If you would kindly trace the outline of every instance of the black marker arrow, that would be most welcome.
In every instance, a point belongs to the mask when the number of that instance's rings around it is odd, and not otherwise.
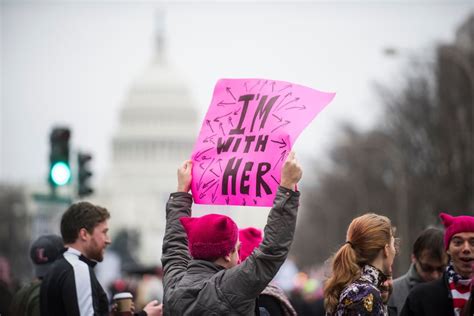
[[[232,117],[228,117],[228,122],[233,128],[234,126],[232,121]]]
[[[213,169],[208,170],[215,175],[217,177],[219,177],[219,175],[214,172]]]
[[[234,112],[230,112],[226,114],[225,115],[219,116],[213,119],[215,120],[212,121],[217,122],[221,122],[219,121],[222,117],[223,118],[232,114]]]
[[[281,106],[283,102],[284,102],[287,97],[292,95],[292,92],[288,92],[290,93],[287,93],[279,103],[276,108],[275,111],[277,111],[283,106]]]
[[[301,110],[305,110],[306,108],[306,106],[304,105],[300,105],[302,106],[297,106],[286,108],[286,110],[295,109]]]
[[[212,183],[206,188],[208,189],[206,189],[201,193],[206,193],[218,182],[214,179]]]
[[[213,140],[213,138],[217,135],[215,134],[212,135],[207,137],[202,141],[205,143],[210,142],[214,144],[215,144]]]
[[[285,120],[285,123],[282,124],[278,126],[271,131],[272,133],[278,129],[291,123],[291,121]]]
[[[285,150],[283,151],[282,152],[279,159],[275,162],[273,170],[275,170],[276,167],[280,161],[284,161],[285,157],[287,151]]]
[[[222,159],[220,157],[217,161],[220,168],[221,173],[222,175],[223,170],[221,164]]]
[[[227,196],[225,199],[226,201],[227,206],[229,203],[230,198]]]
[[[221,101],[216,105],[219,106],[223,106],[237,104],[234,102],[227,102]]]
[[[250,91],[251,91],[257,86],[260,84],[260,80],[258,80],[258,81],[255,85],[251,87]]]
[[[241,108],[237,109],[239,110],[234,111],[234,115],[236,115],[240,112]]]
[[[214,158],[207,166],[206,168],[201,175],[201,176],[198,183],[198,190],[200,189],[203,179],[204,175],[205,175],[208,168],[213,164],[214,160]]]
[[[211,148],[208,148],[204,150],[200,151],[195,155],[194,159],[197,161],[198,161],[198,160],[204,153],[208,152],[208,151],[213,149],[213,147],[209,147]]]
[[[283,138],[282,138],[280,143],[280,141],[272,140],[270,141],[278,144],[280,144],[279,148],[283,148],[287,146],[287,144]]]
[[[212,133],[214,133],[214,131],[211,125],[211,124],[210,120],[206,120],[206,126],[207,124],[210,129],[211,129]]]
[[[207,187],[207,189],[202,192],[201,192],[200,196],[203,195],[201,196],[205,196],[210,189],[217,183],[217,180],[213,179],[215,180],[209,181],[213,183],[211,184]],[[215,182],[212,182],[213,181]]]
[[[261,92],[263,88],[264,86],[265,88],[265,86],[268,82],[268,81],[267,79],[261,87],[260,86],[259,92]]]
[[[279,90],[278,92],[280,92],[288,88],[292,87],[292,85],[290,84],[286,86]]]
[[[227,94],[228,92],[232,97],[234,100],[235,102],[236,100],[236,99],[234,95],[232,94],[231,89],[230,87],[226,87]]]
[[[200,169],[205,169],[204,165],[203,167],[204,163],[200,163],[199,166],[202,168]]]
[[[294,98],[293,100],[289,101],[286,103],[282,105],[282,108],[291,103],[295,102],[299,100],[299,97]]]
[[[220,185],[217,185],[213,193],[212,194],[212,202],[214,203],[216,201],[217,197],[216,192],[217,194],[217,190],[219,186]]]
[[[226,135],[223,128],[223,124],[221,121],[219,124],[219,127],[224,137]]]
[[[208,182],[203,184],[203,188],[206,188],[209,184],[214,182],[215,181],[217,180],[213,179],[209,181]]]
[[[277,118],[279,122],[282,122],[282,118],[277,116],[278,115],[272,114],[275,118]]]
[[[203,155],[201,159],[202,160],[209,160],[213,158],[208,157],[204,155]]]
[[[272,175],[271,176],[275,182],[279,185],[280,184],[276,178]]]

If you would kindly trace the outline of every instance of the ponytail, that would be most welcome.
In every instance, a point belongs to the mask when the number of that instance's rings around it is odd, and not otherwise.
[[[347,233],[346,242],[337,252],[332,259],[332,276],[325,282],[324,292],[325,300],[324,302],[326,311],[333,314],[338,304],[340,295],[346,286],[358,279],[361,275],[361,267],[373,261],[377,256],[379,252],[385,245],[390,243],[390,240],[393,234],[390,220],[386,217],[372,213],[368,213],[354,219],[349,226]]]
[[[324,303],[326,311],[330,313],[334,312],[338,302],[341,291],[349,284],[360,277],[360,268],[357,263],[355,250],[350,242],[346,242],[337,252],[332,259],[332,275],[326,282],[324,288],[324,297],[325,295]]]

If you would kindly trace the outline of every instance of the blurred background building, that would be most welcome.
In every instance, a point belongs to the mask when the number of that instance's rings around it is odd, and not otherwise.
[[[136,232],[139,237],[138,254],[143,263],[158,264],[161,256],[161,249],[165,226],[165,205],[171,190],[177,186],[176,178],[177,162],[188,159],[196,138],[198,125],[196,107],[190,93],[188,84],[168,60],[165,53],[164,29],[158,28],[156,38],[156,51],[151,64],[133,83],[129,93],[120,111],[119,124],[111,145],[112,154],[108,170],[104,178],[103,187],[99,188],[99,194],[95,198],[98,204],[105,205],[111,211],[113,220],[110,221],[112,231],[128,230]]]

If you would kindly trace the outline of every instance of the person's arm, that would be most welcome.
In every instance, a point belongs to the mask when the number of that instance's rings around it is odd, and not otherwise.
[[[62,301],[63,301],[66,313],[66,316],[79,316],[88,315],[85,313],[93,314],[94,312],[92,302],[92,290],[90,286],[90,282],[89,271],[87,271],[87,277],[82,278],[78,280],[79,282],[76,287],[76,283],[74,271],[72,269],[69,271],[64,273],[60,279],[59,286],[61,289]],[[88,288],[88,293],[85,292]],[[83,275],[86,276],[85,272]]]
[[[239,304],[239,300],[249,300],[257,297],[273,278],[287,257],[294,235],[297,212],[299,204],[299,192],[293,192],[302,175],[302,171],[292,151],[288,157],[282,168],[281,182],[275,197],[273,206],[269,214],[268,220],[264,230],[264,238],[260,246],[249,257],[236,267],[232,268],[225,272],[220,285],[221,291],[229,298],[231,298],[233,304]]]
[[[164,273],[163,280],[163,286],[165,290],[177,281],[179,277],[186,270],[188,263],[191,259],[188,250],[187,236],[184,229],[180,223],[179,218],[191,215],[192,196],[188,193],[191,185],[191,161],[187,160],[178,170],[178,188],[177,192],[171,194],[166,207],[166,225],[165,234],[163,242],[162,263]]]

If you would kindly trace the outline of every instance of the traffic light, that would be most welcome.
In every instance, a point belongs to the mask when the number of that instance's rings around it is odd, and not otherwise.
[[[89,180],[92,175],[92,173],[89,168],[89,163],[92,159],[92,155],[85,153],[78,153],[78,190],[78,196],[83,197],[92,194],[94,190],[90,186]]]
[[[50,137],[50,156],[49,181],[50,185],[54,188],[60,186],[68,184],[71,178],[71,170],[69,162],[69,142],[71,133],[69,128],[57,127],[52,130]]]

